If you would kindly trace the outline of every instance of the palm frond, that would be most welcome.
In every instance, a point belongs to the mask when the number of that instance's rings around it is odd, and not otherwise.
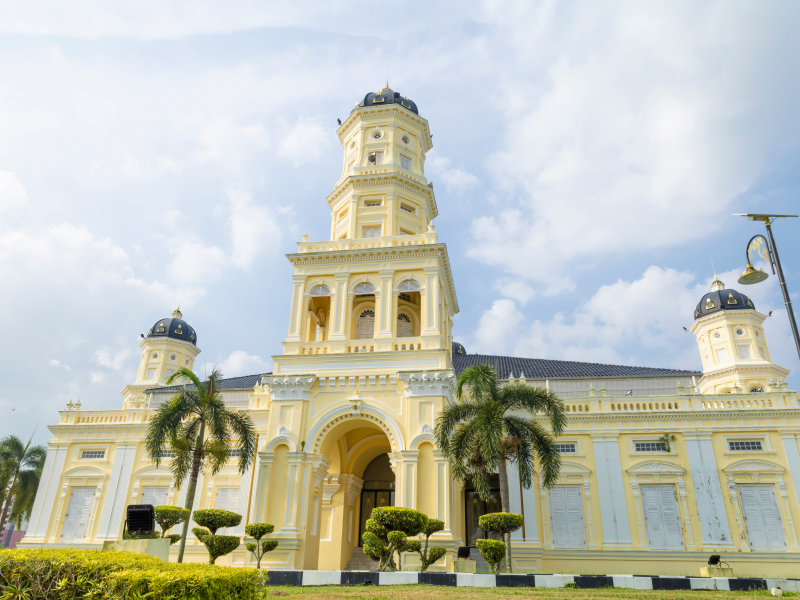
[[[236,444],[240,450],[239,461],[239,470],[240,474],[244,474],[247,470],[254,459],[254,455],[256,450],[257,437],[252,419],[249,415],[241,411],[231,410],[227,410],[227,420]]]
[[[540,411],[547,416],[553,429],[553,433],[557,436],[562,433],[566,424],[566,413],[564,405],[557,395],[545,388],[533,387],[521,383],[507,384],[501,389],[499,401],[503,403],[509,410],[521,409],[529,412],[534,416]]]
[[[470,397],[475,401],[492,400],[496,398],[498,387],[498,379],[497,374],[492,366],[487,364],[471,365],[463,370],[459,375],[456,381],[456,396],[460,401],[464,394],[464,388],[467,388]]]
[[[145,444],[148,458],[158,466],[161,460],[162,452],[170,441],[174,440],[177,433],[182,427],[185,418],[192,414],[194,408],[190,399],[191,392],[184,390],[158,409],[153,419],[149,424],[145,439]]]
[[[469,420],[475,417],[480,409],[480,405],[470,400],[448,405],[441,412],[436,420],[434,428],[434,435],[438,447],[447,454],[450,443],[450,439],[454,430],[458,424]]]

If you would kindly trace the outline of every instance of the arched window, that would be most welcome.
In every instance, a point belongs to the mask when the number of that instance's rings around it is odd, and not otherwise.
[[[411,319],[408,315],[404,313],[399,313],[397,320],[397,338],[409,337],[413,337],[413,324]]]
[[[356,333],[356,339],[372,339],[374,332],[375,312],[369,308],[361,312],[357,320]]]
[[[315,285],[310,291],[310,296],[315,297],[329,296],[331,292],[329,288],[325,285]]]
[[[403,292],[411,292],[420,290],[420,285],[416,281],[412,279],[408,279],[402,282],[401,282],[398,288],[398,291]]]
[[[354,290],[355,295],[367,295],[374,294],[375,288],[373,284],[367,282],[363,283],[357,284]]]

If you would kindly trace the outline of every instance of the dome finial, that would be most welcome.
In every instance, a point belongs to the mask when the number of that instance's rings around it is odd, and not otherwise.
[[[183,315],[182,314],[180,310],[180,305],[178,302],[178,306],[175,311],[172,312],[172,317],[174,318],[181,319]]]
[[[726,288],[725,287],[724,283],[718,279],[713,262],[713,258],[711,258],[712,268],[713,273],[714,271],[714,280],[711,285],[711,291],[718,291]]]

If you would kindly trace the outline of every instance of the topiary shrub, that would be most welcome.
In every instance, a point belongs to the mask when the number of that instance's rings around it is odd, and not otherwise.
[[[418,552],[421,558],[421,566],[420,571],[425,572],[429,566],[433,564],[446,554],[446,548],[434,547],[429,549],[429,539],[431,535],[444,529],[444,522],[439,520],[429,519],[422,532],[425,536],[424,548],[419,541],[406,542],[406,551]]]
[[[524,523],[524,519],[522,515],[511,513],[499,512],[501,513],[490,513],[479,517],[479,526],[485,530],[499,533],[503,539],[509,542],[506,546],[506,572],[512,572],[511,551],[510,539],[506,539],[506,535],[521,528]]]
[[[191,530],[197,539],[202,542],[206,536],[211,535],[210,531],[208,529],[201,527],[195,527]]]
[[[239,525],[243,516],[229,511],[217,509],[194,510],[192,518],[197,524],[208,529],[212,535],[215,535],[217,530],[221,528],[232,527]]]
[[[505,556],[506,549],[504,543],[496,540],[478,539],[476,542],[478,549],[481,555],[490,567],[493,573],[499,574],[500,564]]]
[[[394,562],[394,552],[401,553],[408,550],[408,537],[417,535],[422,532],[428,523],[428,518],[421,512],[410,509],[398,507],[380,507],[372,510],[371,517],[367,521],[365,526],[366,530],[362,537],[364,542],[364,553],[371,558],[379,562],[379,571],[396,570],[396,566]]]
[[[216,509],[206,509],[193,512],[192,518],[199,525],[208,529],[208,535],[201,530],[199,535],[193,528],[193,532],[206,547],[209,553],[209,564],[215,564],[216,559],[233,551],[240,545],[241,539],[236,536],[216,536],[216,531],[221,528],[237,526],[241,521],[242,516],[233,512]]]
[[[174,506],[164,505],[154,507],[155,519],[161,529],[161,538],[171,538],[174,536],[167,535],[167,531],[176,525],[185,521],[189,516],[191,511],[187,509]],[[178,540],[182,537],[179,534]],[[171,544],[176,542],[172,541]]]
[[[278,541],[274,540],[266,540],[262,542],[261,538],[265,535],[271,534],[274,530],[274,526],[266,523],[255,523],[246,525],[245,529],[245,533],[256,540],[256,543],[246,543],[245,546],[248,550],[256,555],[257,563],[257,568],[260,569],[260,562],[265,554],[275,549],[278,545]]]
[[[174,544],[180,540],[182,536],[181,534],[171,534],[167,536],[166,537],[170,539],[170,545]]]

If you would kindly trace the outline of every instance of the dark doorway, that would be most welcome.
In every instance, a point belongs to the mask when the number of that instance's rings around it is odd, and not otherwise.
[[[498,535],[493,534],[487,535],[487,532],[479,526],[479,517],[485,514],[493,513],[502,511],[501,505],[498,475],[492,475],[490,479],[491,495],[487,501],[482,500],[470,482],[466,484],[465,491],[465,531],[466,545],[470,547],[476,547],[476,539],[500,539]]]
[[[395,476],[391,466],[388,454],[382,454],[371,461],[365,469],[363,477],[364,482],[361,494],[360,517],[358,539],[358,546],[363,546],[362,534],[364,533],[366,521],[370,518],[372,510],[376,507],[394,506],[395,498]]]

